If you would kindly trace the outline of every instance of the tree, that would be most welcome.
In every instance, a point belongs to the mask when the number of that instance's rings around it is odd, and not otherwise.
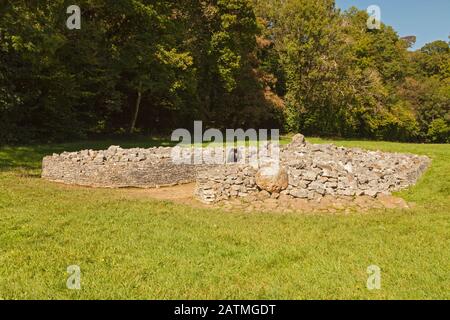
[[[367,30],[368,13],[354,8],[342,12],[337,9],[333,0],[177,0],[80,0],[82,19],[81,30],[69,30],[66,26],[68,2],[64,0],[18,1],[0,1],[0,122],[0,141],[63,140],[84,137],[94,134],[130,133],[167,133],[177,127],[190,127],[194,120],[204,120],[206,127],[284,127],[289,131],[301,131],[306,134],[402,140],[443,141],[450,123],[449,106],[450,51],[448,41],[435,41],[414,52],[407,51],[411,41],[400,38],[392,27],[382,24],[380,30]]]

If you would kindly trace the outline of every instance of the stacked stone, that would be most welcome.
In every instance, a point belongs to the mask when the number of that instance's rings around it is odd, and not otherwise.
[[[262,197],[269,195],[277,199],[281,194],[285,197],[318,200],[327,195],[338,197],[366,196],[375,197],[380,194],[387,195],[415,184],[417,180],[427,168],[430,162],[428,157],[409,154],[387,153],[376,151],[366,151],[356,148],[345,148],[332,145],[316,145],[307,143],[302,135],[297,135],[291,144],[282,149],[279,163],[273,167],[262,166],[254,169],[250,164],[230,167],[224,166],[203,172],[198,180],[196,193],[200,200],[207,203],[224,200],[235,197],[245,197],[250,194],[261,193]]]
[[[161,159],[170,158],[171,147],[158,147],[146,149],[141,148],[123,149],[118,146],[111,146],[109,149],[100,151],[90,150],[84,150],[76,152],[64,152],[59,155],[54,153],[52,157],[46,157],[46,160],[50,158],[55,161],[64,161],[79,162],[85,164],[93,163],[101,165],[111,162],[139,162],[148,160],[157,162]]]
[[[85,150],[77,152],[66,152],[43,158],[42,178],[49,180],[69,184],[97,187],[133,187],[148,188],[194,182],[196,178],[198,170],[205,167],[186,164],[179,165],[173,163],[171,156],[171,148],[163,147],[145,149],[141,148],[123,149],[117,146],[112,146],[107,150],[98,151],[90,150]]]
[[[197,179],[196,196],[204,202],[209,203],[239,197],[246,197],[251,193],[258,192],[258,189],[255,177],[256,171],[253,167],[244,165],[232,164],[212,168],[203,172],[199,172]]]
[[[318,145],[307,143],[302,135],[296,135],[290,144],[281,149],[279,161],[266,156],[266,152],[262,152],[259,162],[254,163],[254,157],[258,150],[252,149],[226,150],[220,148],[202,149],[182,149],[183,153],[188,155],[185,162],[177,162],[172,156],[180,150],[166,147],[144,149],[140,148],[123,149],[115,145],[104,151],[85,150],[77,152],[57,154],[44,158],[42,177],[52,181],[96,187],[134,187],[149,188],[197,181],[196,195],[201,200],[208,203],[260,193],[263,196],[316,200],[326,196],[342,197],[365,196],[375,197],[380,194],[386,195],[413,185],[430,164],[430,158],[409,154],[388,153],[377,151],[366,151],[356,148],[345,148],[332,145]],[[215,156],[227,163],[201,163],[208,158],[215,158]],[[203,152],[202,161],[196,162],[197,155]]]
[[[426,169],[431,161],[428,157],[407,154],[387,153],[376,151],[366,151],[356,148],[345,148],[332,145],[315,145],[304,142],[304,144],[290,145],[282,151],[282,160],[288,168],[289,176],[289,186],[284,193],[299,198],[313,198],[327,194],[338,196],[355,196],[366,195],[374,197],[378,194],[389,194],[394,191],[400,190],[414,184]]]

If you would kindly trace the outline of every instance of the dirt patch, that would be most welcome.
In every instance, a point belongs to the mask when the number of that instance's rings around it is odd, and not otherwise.
[[[366,212],[372,209],[407,209],[410,207],[405,200],[393,196],[379,195],[376,199],[368,196],[348,197],[340,197],[326,196],[317,200],[310,200],[285,197],[281,196],[277,198],[262,198],[252,195],[245,198],[236,198],[214,204],[207,205],[200,202],[194,197],[195,183],[191,183],[169,187],[165,187],[152,189],[122,189],[121,194],[132,197],[149,198],[157,200],[170,201],[195,207],[208,208],[219,208],[229,211],[260,212],[276,212],[283,213],[304,212],[335,213]]]
[[[124,188],[125,192],[132,193],[141,194],[141,195],[160,200],[182,201],[194,198],[195,182],[190,184],[185,184],[168,187],[164,187],[147,189],[125,189]]]
[[[211,206],[203,203],[199,201],[195,198],[194,194],[196,183],[191,183],[187,184],[183,184],[172,186],[156,188],[146,189],[142,189],[128,188],[120,190],[121,195],[128,197],[135,198],[142,198],[159,200],[164,201],[170,201],[175,203],[187,205],[192,206],[198,208],[211,208]]]

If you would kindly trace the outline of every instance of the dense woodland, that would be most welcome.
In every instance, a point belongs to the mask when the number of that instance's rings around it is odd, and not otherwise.
[[[166,134],[179,127],[190,128],[195,120],[203,120],[206,127],[222,128],[279,128],[286,132],[301,132],[308,135],[430,142],[450,142],[450,47],[447,41],[435,41],[416,51],[409,50],[412,41],[400,38],[394,29],[383,24],[380,30],[367,30],[367,12],[353,8],[344,12],[337,9],[333,0],[80,0],[75,1],[81,9],[81,30],[70,30],[66,27],[68,0],[12,1],[0,0],[0,143],[20,143],[77,139],[101,135],[130,134]]]

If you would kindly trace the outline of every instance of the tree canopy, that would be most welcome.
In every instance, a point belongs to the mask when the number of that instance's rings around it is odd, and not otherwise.
[[[392,27],[382,24],[380,30],[369,30],[366,25],[368,14],[354,7],[344,12],[337,9],[333,0],[178,0],[79,0],[78,5],[81,9],[81,30],[66,27],[68,0],[21,1],[0,0],[0,142],[9,143],[39,140],[48,141],[80,138],[100,134],[140,133],[145,134],[165,134],[179,127],[190,128],[195,120],[203,120],[207,126],[218,128],[280,128],[286,131],[299,131],[312,135],[351,137],[407,141],[450,142],[450,42],[435,41],[416,51],[410,51],[411,40],[400,38]]]

